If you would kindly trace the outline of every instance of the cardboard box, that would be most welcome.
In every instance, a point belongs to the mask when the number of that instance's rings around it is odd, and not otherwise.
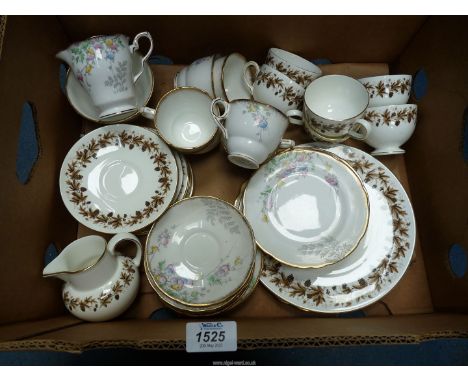
[[[130,309],[119,319],[103,323],[85,323],[68,314],[61,300],[61,281],[41,278],[45,249],[52,243],[62,249],[77,237],[90,234],[90,230],[78,225],[65,208],[59,194],[58,173],[64,157],[81,133],[97,126],[83,120],[74,112],[60,88],[59,73],[60,62],[53,56],[71,42],[99,34],[121,32],[131,36],[143,30],[149,30],[155,41],[154,53],[171,57],[177,64],[188,64],[195,59],[215,52],[226,53],[237,51],[261,63],[269,47],[279,46],[309,58],[327,58],[334,62],[350,63],[321,66],[325,73],[339,73],[359,77],[389,73],[414,73],[423,70],[427,79],[427,93],[417,101],[419,118],[415,134],[405,146],[407,154],[382,158],[382,162],[393,171],[411,196],[416,217],[418,240],[411,265],[402,280],[385,298],[363,310],[363,317],[349,318],[308,314],[280,302],[260,284],[248,301],[218,319],[236,319],[238,326],[238,349],[274,347],[414,343],[434,337],[468,337],[468,276],[457,278],[449,267],[448,251],[455,242],[468,250],[468,176],[463,151],[463,115],[466,107],[468,76],[466,69],[468,57],[466,17],[345,17],[279,16],[167,17],[29,17],[8,17],[0,45],[0,108],[2,112],[3,144],[0,162],[4,189],[1,200],[2,264],[0,271],[0,350],[42,349],[75,352],[93,348],[125,346],[142,349],[185,349],[185,323],[194,320],[187,318],[159,321],[149,319],[150,314],[163,306],[143,275],[139,296]],[[188,157],[194,169],[196,195],[213,195],[232,202],[249,172],[231,165],[220,147],[209,154]],[[21,184],[15,174],[21,110],[26,101],[35,105],[40,154],[28,184]],[[155,88],[149,106],[154,106],[161,95],[172,87],[172,79],[180,65],[153,65]],[[287,134],[298,142],[310,141],[301,129],[290,127]],[[151,127],[151,121],[139,118],[129,123]],[[210,25],[215,34],[199,25]],[[359,144],[367,152],[370,148]]]

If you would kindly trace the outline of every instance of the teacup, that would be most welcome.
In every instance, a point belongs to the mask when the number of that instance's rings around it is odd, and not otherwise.
[[[212,88],[214,96],[215,97],[219,97],[225,99],[222,78],[222,71],[224,63],[225,62],[227,57],[226,56],[222,56],[216,55],[212,71]]]
[[[388,155],[405,153],[405,151],[399,147],[410,138],[414,131],[417,119],[417,105],[413,104],[405,104],[403,105],[392,105],[379,107],[367,108],[364,118],[372,124],[372,129],[365,142],[376,149],[370,154],[377,156],[380,155]]]
[[[294,112],[292,114],[300,118],[290,122],[301,125],[304,124],[306,129],[309,133],[314,132],[325,141],[336,142],[341,142],[351,137],[361,140],[364,140],[370,132],[372,127],[369,122],[361,118],[366,110],[369,100],[368,94],[364,86],[358,81],[350,77],[342,75],[327,75],[314,80],[307,88],[304,95],[304,105],[303,112]]]
[[[174,78],[174,88],[178,87],[182,87],[186,86],[186,75],[188,67],[189,66],[186,66],[177,73]]]
[[[238,166],[250,169],[257,169],[278,147],[285,148],[289,148],[295,145],[294,141],[282,138],[288,126],[288,117],[273,106],[250,100],[235,100],[229,103],[219,98],[212,100],[211,109],[212,117],[216,122],[224,137],[229,160]],[[217,110],[220,105],[224,111],[220,116]]]
[[[154,121],[154,126],[159,136],[170,146],[175,149],[184,153],[197,154],[204,153],[216,147],[219,141],[217,124],[213,120],[210,113],[210,107],[212,99],[209,94],[200,89],[192,87],[179,87],[171,90],[162,96],[155,109],[145,108],[142,111],[142,115]]]
[[[143,65],[153,51],[153,42],[151,36],[148,32],[143,32],[136,35],[131,45],[129,45],[129,38],[121,34],[94,37],[71,45],[65,50],[58,53],[56,57],[65,61],[70,67],[83,88],[87,91],[96,107],[100,110],[99,119],[104,119],[124,113],[132,112],[137,110],[135,92],[135,83],[143,72]],[[141,59],[141,66],[135,75],[133,75],[132,60],[131,54],[139,49],[138,40],[143,37],[149,38],[150,46],[148,53]]]
[[[212,86],[212,72],[214,63],[215,55],[208,56],[198,59],[188,66],[186,71],[186,75],[185,86],[198,88],[208,93],[212,97],[214,97]]]
[[[250,99],[251,95],[249,89],[244,82],[243,78],[245,72],[244,67],[247,61],[245,57],[239,53],[235,52],[228,55],[223,62],[222,67],[222,72],[221,77],[223,94],[222,98],[230,102],[239,99]]]
[[[298,109],[301,107],[305,90],[304,88],[282,73],[274,69],[267,65],[262,65],[261,69],[255,61],[249,61],[244,68],[244,78],[245,82],[249,88],[254,100],[274,106],[284,113],[290,110]],[[257,74],[253,83],[251,81],[249,77],[249,69],[253,65]]]
[[[408,102],[411,90],[412,80],[412,75],[386,75],[384,76],[379,76],[362,78],[358,80],[366,87],[369,94],[369,107],[373,107],[404,104]]]
[[[293,80],[299,85],[305,88],[315,79],[321,76],[322,72],[320,68],[311,62],[297,55],[281,49],[275,48],[271,48],[268,53],[265,64],[277,70]]]

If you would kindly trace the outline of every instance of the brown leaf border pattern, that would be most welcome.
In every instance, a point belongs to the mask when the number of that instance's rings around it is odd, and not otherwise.
[[[292,274],[287,274],[283,271],[282,264],[268,256],[264,257],[264,268],[262,272],[262,277],[267,277],[269,282],[275,285],[281,293],[288,293],[289,297],[301,298],[304,304],[312,302],[315,307],[328,304],[334,307],[350,307],[361,301],[371,299],[375,296],[375,291],[380,292],[384,285],[392,283],[392,275],[400,272],[405,269],[405,259],[409,254],[410,245],[409,234],[410,222],[406,211],[403,205],[404,200],[398,189],[393,186],[388,175],[383,168],[370,161],[363,155],[359,156],[352,152],[347,154],[348,158],[344,158],[362,178],[364,182],[374,188],[378,188],[386,198],[392,214],[394,236],[392,249],[380,263],[364,278],[359,279],[355,284],[345,284],[329,287],[313,286],[311,280],[301,281],[296,281]],[[340,302],[331,303],[332,297],[342,295],[347,295],[366,288],[370,291],[359,295],[355,298]]]
[[[68,163],[66,174],[67,193],[69,196],[69,201],[77,207],[80,215],[96,224],[114,228],[137,225],[150,217],[153,212],[157,211],[158,207],[164,204],[164,200],[171,188],[171,171],[167,161],[167,155],[160,150],[159,145],[150,138],[145,137],[143,134],[139,134],[132,132],[121,131],[120,133],[110,132],[99,134],[97,139],[93,138],[86,144],[76,151],[74,159]],[[150,200],[145,201],[145,208],[135,211],[133,215],[108,213],[103,215],[100,210],[89,207],[90,201],[88,201],[87,190],[81,183],[83,178],[81,171],[95,158],[99,150],[112,145],[120,145],[131,150],[138,149],[143,152],[147,152],[155,167],[154,169],[159,175],[159,179],[160,189],[156,190]]]
[[[389,108],[385,109],[385,111],[381,113],[375,110],[368,110],[364,116],[364,119],[378,126],[384,125],[389,126],[392,124],[399,126],[401,122],[406,122],[411,123],[412,121],[416,121],[417,115],[417,109],[414,107],[408,107],[396,111]]]
[[[63,298],[64,302],[69,311],[80,310],[84,312],[91,310],[95,312],[102,308],[107,308],[114,301],[118,301],[125,289],[129,287],[135,276],[134,277],[136,271],[134,267],[134,263],[129,259],[124,259],[122,262],[123,270],[121,273],[120,278],[113,283],[110,289],[102,290],[98,296],[91,295],[81,298],[74,296],[68,291],[64,289]]]
[[[309,115],[309,113],[305,112],[304,117],[305,121],[308,126],[311,126],[317,130],[325,136],[331,132],[335,134],[341,134],[345,135],[348,131],[350,127],[351,123],[343,123],[329,124],[323,123],[314,118]]]
[[[409,93],[411,89],[411,79],[407,79],[403,80],[399,79],[395,81],[385,81],[381,80],[375,85],[368,82],[362,83],[368,92],[371,99],[379,97],[383,98],[387,95],[390,99],[396,94],[402,94]]]
[[[297,92],[292,86],[288,86],[284,84],[283,80],[274,74],[270,72],[260,72],[257,76],[256,81],[258,85],[263,84],[268,89],[273,88],[275,96],[279,96],[285,102],[290,106],[294,105],[298,107],[302,104],[303,100],[303,94]]]
[[[311,75],[309,71],[301,70],[296,68],[292,68],[288,65],[281,61],[277,61],[270,53],[265,60],[265,64],[275,69],[288,77],[301,86],[306,87],[315,79],[320,75],[317,73]]]

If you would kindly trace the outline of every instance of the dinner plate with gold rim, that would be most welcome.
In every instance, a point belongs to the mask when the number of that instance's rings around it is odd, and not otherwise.
[[[135,94],[137,110],[129,113],[125,113],[113,116],[104,120],[99,119],[100,112],[93,103],[91,98],[87,92],[69,69],[67,72],[65,87],[65,94],[71,105],[79,115],[94,122],[107,124],[116,123],[121,123],[135,118],[140,114],[140,110],[147,105],[151,97],[154,85],[154,79],[152,71],[148,63],[146,61],[143,65],[144,68],[142,74],[135,83]],[[141,66],[142,55],[136,51],[132,56],[134,75],[138,71]]]
[[[252,226],[257,243],[261,249],[282,263],[300,268],[318,268],[341,261],[355,249],[366,232],[369,214],[368,196],[358,175],[347,163],[334,155],[324,151],[295,148],[278,154],[260,167],[249,180],[245,189],[243,202],[245,215]]]
[[[339,144],[314,143],[307,146],[328,150],[346,160],[356,171],[364,183],[370,199],[370,218],[368,230],[363,240],[352,254],[338,263],[319,269],[299,269],[284,265],[268,256],[264,258],[265,264],[260,281],[273,293],[282,300],[304,310],[323,313],[338,313],[351,311],[363,308],[381,299],[397,285],[410,264],[415,244],[416,231],[413,210],[409,199],[402,185],[391,171],[375,158],[359,149]]]
[[[132,125],[118,124],[105,126],[92,131],[84,136],[70,149],[63,162],[60,172],[60,192],[65,205],[74,218],[87,227],[100,232],[108,233],[131,232],[136,231],[149,225],[161,215],[170,204],[174,198],[178,180],[178,171],[176,161],[169,147],[154,133],[147,129]]]
[[[184,199],[171,206],[154,225],[147,239],[145,257],[145,270],[151,285],[169,298],[187,306],[207,306],[223,302],[241,290],[253,269],[256,249],[254,236],[249,223],[241,213],[230,204],[214,197],[203,196]]]

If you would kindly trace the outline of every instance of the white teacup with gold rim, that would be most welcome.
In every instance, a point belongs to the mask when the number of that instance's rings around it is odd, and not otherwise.
[[[216,123],[212,119],[210,111],[210,107],[212,99],[209,94],[200,89],[193,87],[179,87],[169,91],[162,96],[155,109],[145,108],[142,111],[143,116],[154,121],[154,126],[159,136],[171,147],[181,152],[195,154],[204,153],[216,147],[218,140],[218,131]]]
[[[290,110],[299,109],[302,105],[305,88],[299,85],[284,74],[274,69],[267,65],[263,65],[260,69],[257,63],[251,61],[245,64],[244,71],[244,81],[249,88],[254,100],[274,106],[284,113]],[[254,67],[257,74],[253,82],[250,79],[249,73],[250,67]]]
[[[212,74],[215,57],[215,55],[211,55],[196,60],[190,65],[187,68],[185,72],[185,86],[198,88],[208,93],[212,97],[214,97],[212,85]]]
[[[229,103],[219,98],[212,101],[211,110],[212,116],[222,133],[226,142],[226,146],[228,153],[228,159],[233,163],[241,167],[252,169],[257,169],[278,147],[287,148],[292,147],[296,144],[291,140],[282,138],[288,126],[288,117],[273,106],[250,100],[236,100]],[[220,105],[224,111],[220,116],[217,110]]]
[[[406,104],[410,96],[412,81],[412,75],[398,74],[400,75],[390,75],[369,77],[358,79],[364,85],[368,92],[370,100],[369,103],[369,107],[375,107],[382,106]]]
[[[265,64],[275,69],[289,77],[299,85],[305,88],[314,80],[322,75],[322,72],[320,68],[311,62],[295,54],[278,48],[271,48],[268,53]]]
[[[416,126],[417,116],[417,105],[413,104],[406,104],[402,105],[392,105],[379,107],[367,108],[364,118],[372,124],[372,131],[364,141],[376,149],[370,153],[375,156],[399,154],[405,153],[405,150],[400,148],[412,135]]]
[[[71,44],[68,48],[58,53],[56,57],[66,62],[70,67],[83,88],[88,92],[95,106],[100,110],[99,119],[103,119],[126,113],[137,111],[137,102],[135,96],[135,83],[143,72],[144,68],[143,64],[147,61],[153,49],[153,41],[151,35],[147,32],[140,32],[134,39],[131,45],[127,36],[121,34],[102,36],[95,36],[83,41]],[[133,74],[131,54],[139,49],[138,41],[145,36],[150,42],[150,49],[142,59],[136,75]]]
[[[314,80],[307,88],[304,95],[304,103],[303,112],[296,112],[292,113],[299,118],[291,121],[296,124],[305,125],[306,131],[311,132],[317,132],[320,137],[325,141],[336,142],[344,141],[350,137],[360,140],[364,140],[370,132],[372,128],[371,124],[362,118],[369,102],[369,96],[364,86],[358,81],[350,77],[342,75],[327,75]]]
[[[225,99],[225,91],[223,87],[222,74],[223,67],[225,60],[226,62],[227,57],[225,56],[216,55],[212,71],[212,84],[214,97],[219,97]]]

